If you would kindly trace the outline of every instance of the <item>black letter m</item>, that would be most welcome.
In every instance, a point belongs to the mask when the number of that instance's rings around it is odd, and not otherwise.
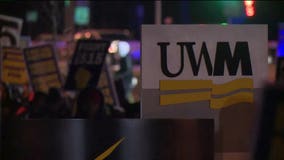
[[[242,75],[253,75],[252,70],[250,56],[248,45],[248,42],[236,42],[236,44],[233,56],[231,53],[229,42],[218,42],[217,45],[215,60],[214,71],[214,76],[223,76],[224,74],[224,68],[225,62],[226,62],[229,75],[236,75],[237,73],[238,68],[240,61],[241,63],[242,71]]]

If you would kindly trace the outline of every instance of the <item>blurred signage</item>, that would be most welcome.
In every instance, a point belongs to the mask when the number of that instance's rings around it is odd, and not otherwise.
[[[22,26],[23,20],[15,17],[12,17],[4,15],[0,15],[0,46],[19,46],[19,42]]]
[[[15,84],[20,85],[27,84],[28,82],[28,76],[26,68],[26,66],[23,53],[21,49],[20,48],[10,47],[3,47],[2,50],[2,74],[2,81],[6,83],[7,84]]]
[[[115,120],[102,120],[96,121],[80,120],[76,121],[56,120],[52,121],[40,120],[30,120],[29,122],[19,121],[11,121],[4,133],[6,138],[2,142],[5,146],[1,155],[3,160],[13,160],[32,159],[35,157],[43,157],[48,160],[131,160],[214,160],[214,127],[213,120],[202,120],[198,119],[190,120],[179,119],[171,120],[152,120],[130,119],[117,119]],[[37,136],[38,141],[34,140]],[[39,141],[41,145],[38,145]]]
[[[230,132],[227,122],[236,126],[235,136],[244,135],[244,140],[248,137],[251,118],[255,108],[254,106],[258,99],[262,83],[265,79],[267,75],[267,47],[268,41],[266,25],[174,25],[167,26],[156,25],[142,25],[142,99],[141,101],[143,118],[215,118],[216,130],[221,129],[224,136],[220,138],[228,138],[225,133]],[[223,145],[216,150],[237,151],[248,150],[248,146],[241,141],[229,141],[221,139]],[[248,125],[242,125],[237,117],[238,113],[242,114],[242,121]]]
[[[55,57],[54,50],[52,45],[44,45],[40,46],[29,48],[24,49],[24,53],[27,66],[31,82],[34,90],[39,91],[48,92],[49,88],[61,88],[61,79],[60,77],[56,59]]]
[[[19,45],[21,49],[28,48],[31,44],[31,37],[29,36],[22,36],[20,37],[20,41]]]
[[[81,89],[89,87],[92,88],[96,88],[99,78],[105,59],[110,43],[109,41],[108,41],[86,40],[79,40],[76,47],[75,52],[73,55],[72,61],[69,67],[69,72],[68,74],[66,83],[65,88],[69,90],[77,89]]]

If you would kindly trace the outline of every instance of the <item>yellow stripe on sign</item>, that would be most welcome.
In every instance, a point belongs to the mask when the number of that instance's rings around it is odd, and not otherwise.
[[[253,103],[254,100],[252,92],[241,92],[234,94],[235,95],[228,96],[221,98],[212,98],[210,102],[210,108],[214,109],[218,109],[225,108],[225,107],[239,103],[245,102],[249,103]]]
[[[212,93],[213,95],[224,94],[240,89],[253,89],[253,80],[250,78],[240,78],[242,79],[237,79],[224,84],[217,85],[213,85],[212,89]]]
[[[3,52],[4,54],[9,54],[9,51],[10,52],[14,54],[22,54],[22,50],[18,48],[3,48]],[[7,52],[8,52],[8,53],[7,53]]]
[[[212,80],[160,80],[160,89],[161,91],[174,90],[180,90],[197,89],[201,89],[212,88]]]
[[[10,59],[15,60],[24,61],[24,59],[23,55],[19,54],[20,55],[12,54],[7,54],[7,55],[6,59]]]
[[[210,100],[211,96],[211,93],[209,92],[200,92],[196,93],[192,93],[174,94],[164,95],[160,95],[160,105],[169,105],[183,103],[187,103],[201,101]]]
[[[118,146],[125,138],[124,137],[122,138],[117,142],[110,147],[104,152],[101,154],[96,158],[93,160],[103,160],[111,154]]]
[[[13,61],[9,60],[5,60],[4,62],[3,60],[3,69],[5,69],[5,67],[16,67],[25,69],[26,67],[26,65],[24,61],[22,62]]]

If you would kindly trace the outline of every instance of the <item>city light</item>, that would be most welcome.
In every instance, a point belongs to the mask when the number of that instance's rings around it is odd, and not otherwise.
[[[108,50],[109,53],[117,53],[118,51],[118,42],[120,41],[117,40],[113,40],[115,41],[112,41],[110,46]]]
[[[255,6],[254,8],[255,2],[252,0],[245,0],[244,2],[245,8],[246,16],[251,17],[255,15]]]
[[[74,35],[74,39],[77,40],[81,38],[82,37],[81,33],[77,33]]]
[[[85,35],[85,38],[91,38],[91,33],[89,32],[87,32],[83,35]]]
[[[88,25],[90,20],[90,10],[88,6],[76,6],[74,12],[74,20],[75,24],[80,25]]]
[[[121,57],[126,57],[128,54],[130,50],[130,44],[129,46],[128,42],[124,41],[119,41],[118,46],[118,52]]]
[[[244,2],[246,7],[247,6],[252,6],[254,3],[254,1],[250,0],[246,0]]]
[[[35,10],[29,10],[31,11],[27,11],[26,14],[26,21],[29,22],[36,22],[38,19],[38,12]]]

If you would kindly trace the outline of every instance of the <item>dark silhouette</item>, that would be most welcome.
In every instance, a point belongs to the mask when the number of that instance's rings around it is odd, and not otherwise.
[[[79,95],[77,101],[77,107],[76,118],[99,119],[102,119],[106,117],[104,109],[104,99],[103,95],[100,90],[88,88],[83,90],[79,93]]]

